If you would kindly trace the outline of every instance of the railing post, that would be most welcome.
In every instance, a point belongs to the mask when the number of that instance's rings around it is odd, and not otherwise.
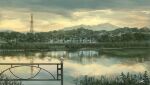
[[[61,64],[61,85],[63,85],[63,64],[64,58],[62,57],[60,58]]]
[[[63,62],[61,62],[61,85],[63,85]]]
[[[57,81],[59,77],[58,74],[59,76],[59,70],[58,72],[59,68],[58,70],[59,66],[59,64],[57,64]]]

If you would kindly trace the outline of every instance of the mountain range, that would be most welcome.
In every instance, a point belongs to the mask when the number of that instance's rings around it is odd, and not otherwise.
[[[113,25],[109,23],[102,23],[104,24],[92,25],[82,25],[84,24],[70,27],[66,27],[62,30],[71,30],[81,28],[90,29],[88,30],[98,31],[103,30],[110,31],[115,29],[120,28],[120,27]]]

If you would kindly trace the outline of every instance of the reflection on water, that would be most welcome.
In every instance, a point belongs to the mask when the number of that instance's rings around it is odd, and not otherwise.
[[[62,56],[65,57],[64,66],[64,85],[74,85],[73,82],[74,78],[81,75],[101,75],[112,74],[114,75],[119,73],[120,75],[120,72],[131,72],[136,73],[146,71],[144,70],[150,71],[150,65],[149,67],[150,61],[149,63],[150,59],[149,55],[137,56],[132,57],[130,56],[123,57],[123,56],[110,55],[104,54],[100,51],[88,50],[84,50],[86,51],[73,51],[75,52],[67,51],[59,51],[41,52],[19,52],[1,53],[0,58],[0,62],[3,63],[24,63],[22,62],[29,63],[42,63],[42,62],[46,63],[55,62],[59,62],[59,60],[58,58]],[[28,74],[33,74],[37,72],[37,69],[35,68],[29,69],[31,68],[24,67],[21,69],[11,69],[18,75],[26,75],[25,77],[31,76]],[[25,85],[33,85],[33,83],[36,85],[50,85],[49,82],[28,82],[24,82]],[[43,68],[45,68],[49,70],[51,70],[51,72],[55,74],[56,70],[55,70],[56,68],[55,67],[51,67],[43,66]],[[46,74],[42,73],[38,76],[42,77],[46,77]],[[51,82],[51,85],[57,85],[55,84],[59,82]],[[3,66],[1,69],[7,68]],[[30,72],[35,71],[32,73]]]

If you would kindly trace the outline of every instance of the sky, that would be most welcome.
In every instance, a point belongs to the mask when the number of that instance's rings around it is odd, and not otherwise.
[[[34,30],[37,31],[48,31],[61,29],[65,27],[69,27],[82,24],[87,25],[96,25],[105,23],[109,23],[120,27],[146,27],[144,26],[150,27],[150,0],[0,0],[0,30],[4,29],[8,29],[21,32],[25,32],[29,31],[30,27],[30,14],[33,13],[34,15]]]

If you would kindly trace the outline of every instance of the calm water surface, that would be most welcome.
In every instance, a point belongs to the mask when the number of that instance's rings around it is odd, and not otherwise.
[[[74,85],[74,79],[79,76],[82,75],[106,75],[116,75],[121,73],[122,72],[128,72],[137,73],[146,71],[150,71],[150,58],[149,53],[143,54],[139,56],[140,55],[129,55],[125,56],[117,55],[109,55],[105,53],[105,54],[100,51],[89,50],[85,50],[83,51],[60,51],[40,52],[29,52],[23,53],[19,52],[1,53],[0,54],[0,62],[3,63],[49,63],[60,62],[59,59],[59,57],[63,56],[65,57],[64,66],[64,85]],[[31,75],[35,75],[38,71],[39,69],[32,67],[34,68],[23,66],[25,67],[23,67],[12,69],[10,70],[16,75],[23,78],[27,78],[31,76]],[[28,81],[30,82],[23,82],[24,85],[58,85],[61,83],[57,82],[34,82]],[[56,74],[56,66],[43,66],[41,67],[51,71],[55,76]],[[44,71],[41,71],[39,75],[35,78],[49,78],[52,76],[48,76]],[[9,67],[5,66],[0,66],[0,70],[4,70],[4,69]],[[11,76],[13,76],[8,74],[10,74],[8,70],[5,74]]]

